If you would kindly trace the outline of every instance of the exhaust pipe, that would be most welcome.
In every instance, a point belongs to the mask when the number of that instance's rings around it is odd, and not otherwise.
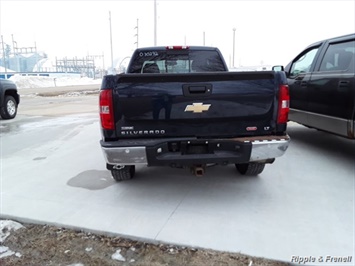
[[[191,167],[191,170],[192,174],[193,174],[198,177],[200,177],[204,175],[205,171],[205,167],[202,165],[195,165]]]

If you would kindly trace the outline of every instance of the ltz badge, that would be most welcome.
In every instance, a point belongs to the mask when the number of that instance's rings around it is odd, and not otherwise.
[[[212,104],[195,103],[191,104],[193,105],[187,105],[184,111],[186,112],[201,113],[204,111],[208,111],[211,105]]]

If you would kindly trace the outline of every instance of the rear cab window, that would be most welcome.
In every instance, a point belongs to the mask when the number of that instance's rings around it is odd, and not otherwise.
[[[156,49],[152,48],[152,50],[138,50],[134,53],[127,71],[127,73],[181,73],[204,72],[210,72],[227,71],[226,67],[219,53],[215,50],[201,50],[179,49]]]

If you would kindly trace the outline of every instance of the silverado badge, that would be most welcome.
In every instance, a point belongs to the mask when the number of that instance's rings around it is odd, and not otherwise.
[[[208,111],[211,105],[212,104],[195,103],[191,104],[193,105],[187,105],[184,111],[186,112],[201,113],[204,111]]]

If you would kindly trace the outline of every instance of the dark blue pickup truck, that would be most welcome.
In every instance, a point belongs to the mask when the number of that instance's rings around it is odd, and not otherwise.
[[[134,53],[126,72],[118,75],[108,75],[103,78],[100,94],[100,111],[102,139],[100,143],[107,163],[107,167],[116,181],[130,179],[135,174],[135,165],[166,166],[191,169],[194,174],[203,175],[206,166],[234,164],[239,172],[246,175],[257,175],[263,171],[265,164],[274,162],[275,158],[284,155],[289,143],[289,137],[286,132],[289,107],[289,99],[287,81],[284,72],[272,71],[248,72],[229,72],[221,53],[217,48],[209,47],[154,47],[137,49]]]

